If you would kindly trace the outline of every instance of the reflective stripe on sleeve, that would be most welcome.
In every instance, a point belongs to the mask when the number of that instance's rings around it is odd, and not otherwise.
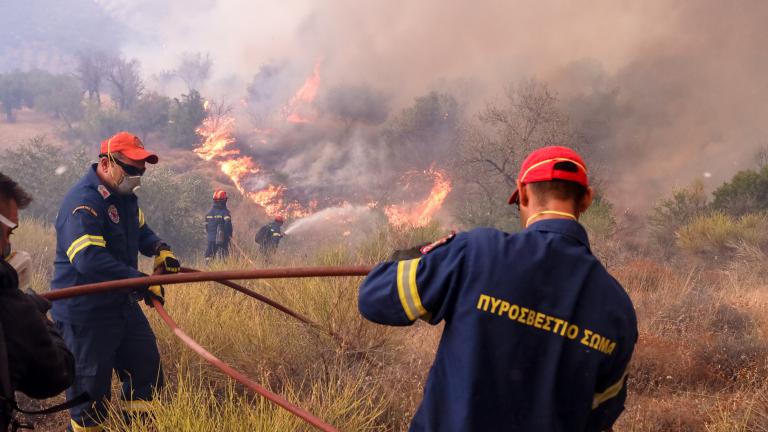
[[[69,247],[66,253],[71,263],[77,254],[82,250],[89,246],[106,247],[106,242],[103,236],[95,236],[86,234],[75,240]]]
[[[143,211],[139,208],[138,210],[139,228],[143,227],[145,224],[145,219]]]
[[[600,393],[595,394],[594,397],[592,407],[593,410],[597,408],[601,404],[612,398],[616,397],[620,392],[624,385],[625,379],[627,378],[628,372],[625,371],[621,378],[617,382],[610,386],[604,391]]]
[[[70,423],[71,429],[75,432],[100,432],[105,431],[103,427],[99,425],[93,426],[82,426],[78,424],[75,420],[71,420]]]
[[[418,288],[416,282],[416,272],[420,258],[402,261],[398,262],[397,279],[398,294],[403,308],[409,320],[413,321],[419,318],[423,318],[429,314],[423,306],[418,292]]]
[[[122,410],[126,412],[147,412],[152,410],[152,403],[148,401],[140,400],[133,400],[129,401],[121,401],[120,404]]]

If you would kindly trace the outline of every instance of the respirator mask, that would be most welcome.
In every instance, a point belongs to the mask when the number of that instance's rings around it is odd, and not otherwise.
[[[126,195],[135,194],[137,190],[141,187],[141,178],[147,168],[138,168],[127,164],[109,155],[108,156],[109,160],[120,166],[124,174],[121,180],[117,183],[116,188],[117,193],[121,195]]]
[[[9,241],[2,250],[2,259],[4,260],[15,269],[18,275],[19,284],[19,288],[23,290],[31,286],[31,277],[32,263],[31,256],[29,253],[22,251],[17,251],[13,252]],[[0,223],[6,226],[9,230],[13,231],[18,225],[13,222],[1,214],[0,215]]]

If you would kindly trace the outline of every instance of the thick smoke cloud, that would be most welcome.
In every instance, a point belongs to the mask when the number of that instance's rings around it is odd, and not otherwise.
[[[210,52],[215,66],[206,93],[235,103],[248,94],[249,83],[267,83],[274,90],[258,95],[260,103],[276,106],[300,86],[318,60],[322,60],[322,90],[316,102],[325,109],[348,114],[350,106],[343,103],[352,93],[368,91],[369,102],[352,110],[361,114],[354,127],[309,127],[292,130],[282,139],[265,144],[249,141],[252,149],[301,185],[310,185],[321,177],[330,184],[357,181],[391,180],[379,166],[392,155],[371,129],[384,115],[389,119],[418,96],[434,90],[452,93],[467,113],[475,112],[512,82],[533,76],[554,85],[567,109],[591,141],[604,172],[605,193],[622,206],[641,209],[676,187],[684,186],[707,173],[706,184],[713,188],[738,170],[750,167],[757,148],[765,143],[768,58],[763,52],[768,33],[768,3],[756,0],[732,3],[709,0],[691,2],[656,0],[640,2],[600,0],[585,3],[562,0],[541,2],[497,0],[469,3],[434,0],[361,2],[352,0],[275,2],[264,0],[98,0],[111,17],[120,23],[123,52],[139,58],[148,74],[171,68],[182,52]],[[314,143],[306,153],[293,152],[285,159],[279,150],[308,144]]]

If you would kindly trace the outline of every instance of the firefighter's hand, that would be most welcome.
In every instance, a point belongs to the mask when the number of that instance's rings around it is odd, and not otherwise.
[[[158,250],[158,254],[154,260],[154,270],[161,269],[161,273],[178,273],[181,267],[180,263],[168,246],[162,247]]]
[[[152,299],[156,299],[160,301],[160,303],[164,305],[165,302],[164,297],[164,287],[161,285],[153,285],[148,287],[144,293],[144,301],[147,306],[153,307]]]
[[[397,261],[413,259],[418,258],[422,256],[421,248],[431,243],[425,243],[408,249],[395,250],[390,257],[390,261]]]

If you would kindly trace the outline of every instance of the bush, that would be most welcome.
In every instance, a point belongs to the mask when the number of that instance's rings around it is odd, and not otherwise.
[[[674,243],[675,233],[683,226],[695,218],[706,213],[707,209],[707,199],[702,182],[696,182],[691,187],[673,191],[672,197],[661,200],[654,208],[648,218],[648,224],[652,242],[666,252],[670,252],[670,248]]]
[[[118,132],[131,129],[131,120],[128,113],[120,111],[114,108],[102,108],[95,103],[90,102],[87,107],[85,117],[77,129],[77,135],[80,140],[88,145],[94,145],[104,140]]]
[[[591,206],[580,218],[581,223],[585,226],[591,237],[597,240],[604,240],[610,238],[614,233],[616,226],[616,221],[612,214],[613,206],[610,201],[600,195],[596,195]]]
[[[734,216],[740,216],[747,213],[764,211],[768,210],[768,167],[764,167],[759,171],[748,170],[737,173],[730,182],[726,182],[713,192],[714,198],[712,205],[713,210],[721,211]]]
[[[197,147],[200,142],[200,136],[195,132],[206,116],[204,105],[204,100],[196,90],[192,90],[188,95],[182,95],[181,99],[175,98],[171,104],[169,125],[166,131],[169,142],[176,147],[191,149]]]
[[[742,244],[762,248],[768,245],[768,215],[752,213],[736,218],[720,211],[707,215],[703,215],[696,218],[691,222],[680,229],[677,234],[677,244],[683,250],[696,255],[705,256],[727,256]]]
[[[27,210],[28,214],[48,222],[53,222],[58,211],[61,201],[68,190],[84,173],[88,158],[82,149],[72,152],[66,152],[60,147],[48,145],[44,136],[38,136],[19,146],[3,151],[0,163],[0,171],[12,178],[33,196],[33,201]]]
[[[188,256],[192,255],[197,251],[202,251],[206,244],[204,226],[204,216],[210,206],[210,197],[214,192],[209,182],[198,175],[190,174],[179,174],[167,168],[153,168],[149,168],[142,180],[142,186],[138,193],[140,205],[146,217],[148,225],[162,238],[173,247],[176,252]]]

